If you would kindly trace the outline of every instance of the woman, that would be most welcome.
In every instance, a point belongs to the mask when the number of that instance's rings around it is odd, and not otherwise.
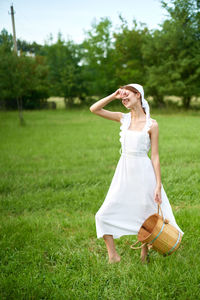
[[[90,111],[99,116],[121,123],[120,141],[121,143],[121,156],[119,160],[110,186],[104,202],[98,211],[95,216],[96,224],[97,238],[103,238],[107,247],[109,259],[109,263],[119,262],[121,258],[116,251],[114,241],[114,239],[126,235],[137,235],[142,224],[148,217],[156,212],[158,203],[160,204],[164,217],[183,234],[185,233],[179,227],[176,222],[168,199],[161,181],[161,176],[158,147],[159,143],[159,129],[157,121],[150,118],[150,111],[148,103],[144,98],[144,94],[143,87],[138,84],[129,84],[120,88],[112,94],[96,102],[90,107]],[[126,113],[118,112],[113,112],[103,109],[104,106],[115,99],[122,99],[123,104],[130,112]],[[141,251],[141,259],[143,263],[147,260],[148,249],[145,245]],[[151,147],[151,159],[147,156]]]

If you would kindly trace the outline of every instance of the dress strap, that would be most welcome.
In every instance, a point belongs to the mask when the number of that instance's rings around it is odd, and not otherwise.
[[[131,115],[130,117],[130,113],[122,113],[122,116],[120,120],[121,126],[120,125],[120,130],[122,130],[127,129],[129,125]]]
[[[122,113],[122,116],[120,120],[120,123],[123,124],[125,120],[125,113]]]
[[[122,116],[120,120],[121,125],[120,127],[120,131],[119,136],[120,134],[120,140],[121,144],[124,144],[125,136],[125,130],[128,129],[130,121],[130,113],[122,113]],[[122,145],[119,151],[120,155],[121,154],[123,149],[122,150]]]
[[[144,129],[147,133],[150,129],[153,123],[151,118],[148,118],[146,122],[146,124],[144,128]]]

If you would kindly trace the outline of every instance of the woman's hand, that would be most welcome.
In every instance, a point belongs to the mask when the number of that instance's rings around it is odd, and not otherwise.
[[[114,95],[115,99],[122,99],[122,98],[127,96],[128,94],[128,92],[124,89],[123,89],[120,88],[116,90],[113,95]]]
[[[154,194],[154,199],[156,203],[161,204],[162,203],[161,194],[161,187],[156,187]]]

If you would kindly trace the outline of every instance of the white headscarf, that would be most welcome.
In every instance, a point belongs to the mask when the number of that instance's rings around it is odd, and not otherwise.
[[[145,98],[144,100],[144,93],[143,86],[138,84],[132,83],[134,84],[130,84],[126,85],[129,86],[133,87],[141,94],[142,100],[142,106],[145,110],[146,114],[146,124],[149,124],[150,116],[150,108],[148,102],[147,102]]]

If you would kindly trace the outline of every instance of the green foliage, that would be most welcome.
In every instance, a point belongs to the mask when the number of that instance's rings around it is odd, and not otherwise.
[[[200,95],[200,88],[198,83],[200,80],[200,68],[199,64],[200,58],[200,43],[198,19],[198,13],[195,5],[195,1],[178,0],[174,1],[171,1],[173,5],[168,4],[164,1],[162,1],[163,5],[170,14],[170,18],[162,24],[161,30],[155,30],[152,35],[149,35],[145,41],[143,47],[143,51],[147,76],[147,92],[154,95],[154,100],[163,102],[164,95],[173,95],[182,97],[183,105],[188,109],[191,99],[191,97]]]
[[[6,52],[10,52],[12,47],[13,47],[13,39],[11,34],[7,34],[9,33],[4,29],[1,31],[0,38],[0,47],[1,51]]]
[[[53,96],[57,96],[64,97],[67,105],[73,105],[73,97],[82,97],[84,90],[82,74],[82,69],[79,64],[80,62],[79,47],[70,40],[66,42],[62,39],[62,35],[59,33],[57,41],[55,44],[46,44],[43,49],[43,54],[47,59],[47,63],[49,67],[49,71],[48,78],[50,85],[50,94]]]
[[[82,61],[84,65],[84,74],[86,75],[86,79],[89,95],[95,95],[102,96],[107,93],[111,93],[116,88],[115,77],[115,67],[116,67],[113,63],[114,50],[113,45],[112,26],[112,22],[107,18],[101,18],[100,23],[93,22],[92,27],[90,31],[86,32],[86,37],[84,41],[81,45],[82,53]]]
[[[134,20],[133,24],[133,28],[129,29],[126,21],[120,16],[122,23],[120,27],[120,31],[114,34],[115,41],[114,44],[115,49],[114,54],[115,69],[115,73],[116,83],[118,86],[134,82],[135,83],[140,82],[140,84],[145,85],[145,80],[144,63],[142,50],[142,46],[149,30],[145,27],[141,29],[138,26],[137,22]]]
[[[170,32],[172,40],[171,48],[169,49],[169,53],[173,53],[168,60],[172,70],[175,69],[176,74],[169,83],[169,91],[175,95],[182,96],[184,106],[188,107],[192,96],[200,95],[200,89],[199,85],[200,77],[200,67],[199,63],[200,59],[200,51],[199,18],[198,19],[199,14],[196,6],[197,2],[193,0],[188,1],[184,0],[175,0],[172,7],[167,6],[163,0],[163,4],[167,9],[171,17],[171,19],[166,29],[165,26],[165,22],[163,28],[164,32]]]
[[[31,43],[29,43],[24,40],[19,40],[18,38],[17,42],[17,46],[18,50],[25,53],[26,52],[31,53],[37,55],[41,55],[43,46],[35,42]]]
[[[11,47],[10,37],[3,32],[2,31],[1,38],[3,42],[0,46],[0,88],[1,92],[0,97],[1,102],[1,107],[6,108],[17,108],[17,99],[21,99],[24,108],[32,109],[40,106],[44,100],[48,98],[49,94],[49,88],[47,80],[48,71],[48,67],[45,62],[45,58],[40,56],[33,57],[29,57],[22,53],[19,57],[11,50],[10,45]]]

